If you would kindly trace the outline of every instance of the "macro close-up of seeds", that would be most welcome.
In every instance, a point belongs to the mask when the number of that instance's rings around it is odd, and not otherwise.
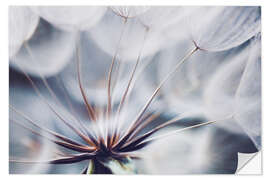
[[[254,157],[262,151],[261,134],[261,6],[9,6],[8,12],[9,52],[9,174],[175,174],[236,174]]]

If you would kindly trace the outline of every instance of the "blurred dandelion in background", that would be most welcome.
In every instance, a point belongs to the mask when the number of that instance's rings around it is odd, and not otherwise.
[[[176,7],[124,6],[100,7],[94,6],[12,6],[9,9],[9,123],[9,170],[11,174],[39,173],[48,174],[187,174],[234,174],[238,167],[238,153],[255,153],[261,151],[261,14],[260,7],[251,6],[247,7],[183,6]]]

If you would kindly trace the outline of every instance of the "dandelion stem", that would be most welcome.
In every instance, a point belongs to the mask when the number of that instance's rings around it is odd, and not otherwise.
[[[142,121],[142,117],[145,112],[153,100],[154,98],[160,90],[163,85],[176,73],[179,67],[192,55],[200,48],[196,47],[193,49],[183,57],[180,61],[173,69],[161,82],[158,86],[141,111],[135,119],[131,124],[129,128],[128,129],[127,133],[122,137],[114,147],[117,148],[123,145],[128,138],[129,140],[129,138],[134,130],[136,129],[141,122]]]
[[[229,115],[231,116],[227,116],[226,118],[219,120],[215,120],[202,123],[191,126],[184,128],[173,131],[166,134],[161,135],[154,137],[148,139],[142,142],[143,143],[148,143],[153,141],[156,140],[170,136],[184,131],[195,128],[211,124],[222,121],[227,120],[233,118],[233,115]]]
[[[49,137],[36,131],[35,131],[32,129],[22,124],[22,123],[12,119],[9,120],[20,126],[28,130],[34,134],[44,138],[58,145],[66,148],[69,149],[79,152],[93,152],[95,149],[85,146],[81,146],[65,142],[59,141],[52,139]]]
[[[120,34],[120,37],[117,43],[117,45],[114,55],[112,59],[112,63],[111,63],[108,75],[108,79],[107,88],[108,97],[107,112],[107,118],[109,119],[111,112],[111,85],[112,73],[116,58],[117,55],[120,47],[121,42],[124,32],[126,28],[127,21],[128,20],[124,19],[124,24]]]
[[[134,67],[129,80],[125,91],[121,99],[120,103],[118,107],[116,118],[116,121],[119,121],[119,117],[122,109],[125,103],[126,98],[130,88],[130,86],[133,80],[135,72],[136,72],[138,65],[140,61],[143,50],[146,40],[148,34],[148,30],[146,29],[143,40],[142,45],[140,49],[139,54],[138,56]],[[112,142],[113,143],[114,143],[117,132],[118,134],[119,128],[117,125],[114,129],[116,129],[113,135]],[[115,124],[120,124],[116,122]]]
[[[91,104],[89,104],[85,93],[83,88],[80,72],[80,55],[79,51],[80,49],[79,45],[80,41],[80,39],[79,37],[78,43],[76,48],[76,52],[77,66],[77,72],[78,80],[80,91],[82,96],[87,109],[87,110],[90,120],[92,119],[92,120],[96,121],[96,117],[95,112],[92,107]]]
[[[38,71],[39,76],[40,76],[43,83],[49,92],[50,94],[54,99],[58,105],[62,107],[63,106],[61,102],[60,102],[58,98],[54,92],[51,88],[48,82],[44,76]],[[24,42],[24,46],[26,49],[30,57],[34,64],[35,62],[36,64],[36,58],[34,58],[34,55],[30,47],[29,48],[29,44],[26,42]],[[78,119],[73,116],[75,115],[71,116],[72,119],[76,121],[77,121],[77,123],[81,126],[80,128],[84,129],[81,123]]]
[[[119,115],[125,102],[126,98],[127,95],[130,88],[131,83],[134,77],[134,75],[136,71],[141,58],[142,53],[146,40],[148,32],[147,30],[146,30],[143,40],[143,42],[141,48],[139,52],[139,54],[136,61],[134,68],[132,72],[127,86],[123,96],[122,97],[120,104],[118,108],[118,115]]]
[[[45,132],[54,136],[66,142],[77,145],[82,146],[82,144],[75,142],[75,141],[68,138],[64,136],[54,132],[48,129],[41,126],[34,122],[31,118],[27,116],[23,113],[17,110],[11,105],[9,105],[12,110],[19,115],[29,122],[29,123]]]
[[[33,81],[30,77],[24,70],[20,65],[15,62],[15,63],[19,68],[28,80],[32,86],[33,88],[36,93],[41,99],[53,112],[63,123],[71,129],[86,142],[90,145],[93,145],[94,147],[95,143],[92,140],[87,137],[79,131],[64,119],[53,107],[44,97]]]
[[[38,71],[37,71],[39,75],[40,76],[43,83],[48,90],[50,94],[56,101],[59,105],[63,105],[61,103],[54,92],[53,91],[49,85],[48,82],[44,76]],[[36,63],[36,61],[33,54],[31,49],[28,44],[28,42],[24,42],[24,46],[26,49],[30,57],[30,59],[34,62],[32,63]]]
[[[115,78],[113,82],[111,83],[112,95],[112,105],[114,101],[113,98],[114,97],[113,94],[115,91],[117,84],[118,80],[119,82],[119,78],[120,78],[125,67],[124,67],[121,59],[119,57],[119,60],[115,66],[119,66],[117,67],[115,67]]]
[[[161,82],[156,89],[146,104],[143,108],[141,112],[139,114],[135,121],[134,126],[138,125],[140,122],[140,120],[142,116],[145,112],[153,100],[154,98],[160,90],[161,88],[165,83],[166,82],[172,77],[186,60],[198,50],[198,47],[196,47],[188,53],[174,68]]]
[[[137,137],[135,136],[143,129],[151,122],[160,116],[162,112],[158,112],[158,113],[150,115],[150,117],[147,117],[145,121],[145,118],[143,121],[144,121],[142,124],[140,124],[138,128],[134,130],[132,134],[129,139],[131,140],[135,138],[133,137]]]
[[[76,114],[73,106],[70,100],[70,97],[68,95],[67,90],[61,78],[58,77],[60,76],[56,76],[56,80],[57,80],[59,85],[61,85],[63,92],[65,98],[70,110],[71,110],[71,114],[74,116]],[[89,136],[91,137],[88,138],[92,138],[91,136],[92,136],[91,134],[93,133],[89,132],[88,128],[79,120],[77,119],[79,118],[74,118],[80,126],[84,133],[88,135]]]
[[[135,146],[140,143],[144,140],[149,137],[156,132],[163,128],[168,126],[169,125],[181,120],[186,117],[190,117],[190,115],[194,113],[191,112],[187,112],[189,113],[184,113],[164,123],[158,126],[144,134],[130,141],[121,148],[124,149],[128,149],[126,148],[133,146],[131,147]],[[136,128],[135,132],[137,130]],[[131,139],[131,138],[132,137],[128,138]]]
[[[33,163],[50,164],[68,164],[75,163],[89,159],[93,158],[94,154],[87,153],[83,153],[81,154],[75,155],[71,157],[63,157],[50,160],[39,161],[35,161],[20,159],[13,159],[9,160],[9,162],[18,163]]]

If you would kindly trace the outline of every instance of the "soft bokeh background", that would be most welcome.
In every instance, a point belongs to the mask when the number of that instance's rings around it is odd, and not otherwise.
[[[130,74],[143,43],[145,35],[145,25],[149,29],[139,65],[129,103],[126,108],[128,115],[132,118],[138,113],[159,83],[175,65],[194,45],[192,40],[202,43],[202,48],[209,48],[208,51],[198,51],[181,67],[174,77],[167,82],[148,111],[153,112],[160,112],[161,116],[147,127],[149,129],[181,113],[191,112],[191,117],[183,119],[174,125],[159,132],[161,134],[209,120],[221,119],[234,112],[237,114],[236,118],[177,134],[157,141],[141,151],[142,159],[136,162],[139,173],[153,174],[234,173],[237,168],[237,153],[255,153],[261,148],[260,139],[260,103],[261,99],[260,90],[260,33],[260,7],[231,7],[227,9],[223,7],[204,8],[200,7],[167,7],[151,8],[147,7],[133,10],[135,18],[128,20],[120,47],[116,69],[119,74],[112,79],[115,84],[113,98],[115,106],[119,103]],[[71,113],[83,121],[87,121],[87,113],[79,89],[76,73],[75,44],[79,37],[83,81],[87,96],[96,106],[105,107],[107,98],[105,85],[110,64],[116,48],[123,24],[123,19],[115,14],[110,8],[104,7],[51,8],[45,7],[10,7],[10,42],[9,46],[10,52],[9,104],[29,116],[41,125],[72,138],[79,140],[51,111],[35,93],[32,86],[22,73],[19,67],[29,74],[41,91],[43,96],[60,112],[67,116]],[[10,130],[10,157],[20,157],[33,159],[45,159],[59,153],[51,150],[64,151],[54,145],[33,135],[28,131],[10,122],[9,126]],[[68,165],[10,164],[10,173],[79,173],[87,162]],[[43,83],[45,77],[58,99],[53,98]],[[24,119],[10,110],[10,118],[26,123]],[[211,16],[211,22],[207,20]]]

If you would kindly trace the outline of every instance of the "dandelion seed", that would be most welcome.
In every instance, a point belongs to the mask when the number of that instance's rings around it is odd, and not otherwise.
[[[97,44],[104,51],[112,56],[114,55],[115,49],[118,45],[118,38],[122,32],[122,26],[123,22],[126,22],[126,26],[118,52],[120,57],[122,61],[136,61],[138,55],[144,40],[146,29],[142,24],[139,19],[139,13],[137,16],[130,18],[125,18],[114,13],[115,12],[111,10],[106,13],[104,17],[97,26],[89,30],[88,34]],[[145,50],[142,56],[142,58],[146,57],[151,56],[159,50],[161,46],[164,41],[164,38],[155,33],[149,33],[147,40],[145,43]],[[139,7],[137,9],[141,9],[144,15],[144,7]],[[110,31],[107,31],[107,27],[111,27]]]
[[[24,42],[30,39],[35,30],[37,26],[39,21],[39,17],[32,13],[30,9],[26,7],[13,6],[9,8],[9,57],[12,58],[17,53]]]
[[[151,7],[141,6],[111,6],[110,9],[117,15],[127,20],[129,18],[133,18],[148,11],[150,8]]]
[[[50,138],[50,136],[44,135],[30,128],[15,120],[15,123],[29,130],[33,133],[46,139],[58,145],[76,152],[80,154],[70,154],[70,155],[44,161],[31,161],[20,159],[12,159],[11,162],[30,163],[66,164],[79,162],[81,161],[88,160],[92,162],[94,167],[100,166],[104,168],[104,172],[108,170],[108,166],[117,165],[115,163],[125,164],[123,165],[127,167],[130,162],[129,157],[137,157],[132,154],[133,153],[149,144],[146,140],[153,134],[159,130],[179,120],[180,119],[173,119],[161,125],[150,131],[141,135],[135,135],[142,130],[137,128],[142,128],[155,119],[150,117],[144,119],[145,112],[162,85],[162,82],[145,106],[135,119],[123,133],[123,127],[119,127],[118,125],[114,126],[111,124],[119,122],[122,104],[123,106],[126,93],[123,96],[122,103],[120,103],[118,111],[114,115],[111,110],[109,117],[107,114],[98,114],[89,102],[85,94],[80,74],[80,57],[77,55],[77,63],[78,81],[82,96],[84,97],[85,106],[89,116],[89,121],[91,121],[91,128],[90,128],[78,123],[78,128],[69,123],[62,114],[57,111],[44,97],[28,74],[22,69],[21,70],[32,85],[37,94],[41,99],[63,123],[78,135],[87,145],[84,145],[74,141],[69,138],[51,131],[43,128],[37,124],[31,119],[12,107],[11,107],[14,112],[20,115],[31,124],[48,134],[54,136],[54,138]],[[194,52],[194,50],[183,59],[179,65]],[[164,79],[164,83],[171,75],[170,74]],[[50,86],[46,86],[48,90],[50,90]],[[97,117],[101,117],[105,119],[97,119]],[[136,71],[136,67],[135,65],[134,71]],[[129,88],[127,85],[127,92]],[[88,169],[87,172],[92,171]],[[109,159],[115,159],[112,161]],[[132,75],[130,80],[132,80]],[[52,91],[50,92],[54,95]],[[46,81],[44,81],[45,85]]]
[[[39,99],[50,111],[54,115],[53,120],[62,131],[61,133],[56,132],[53,128],[44,126],[35,118],[30,117],[27,113],[21,111],[11,104],[10,111],[20,117],[24,121],[20,121],[14,116],[10,116],[10,121],[28,131],[47,142],[53,144],[51,151],[54,155],[53,156],[40,159],[29,159],[23,156],[19,157],[10,157],[10,163],[31,164],[55,164],[60,165],[73,164],[77,164],[81,162],[87,162],[81,169],[81,173],[86,174],[131,174],[138,173],[138,169],[133,160],[144,158],[141,153],[145,148],[149,148],[156,142],[165,138],[171,137],[181,132],[205,126],[237,117],[235,112],[227,113],[219,118],[203,122],[196,123],[187,127],[176,128],[159,135],[154,135],[171,125],[173,125],[186,118],[192,118],[197,116],[202,117],[202,111],[198,111],[197,107],[191,110],[180,113],[175,117],[170,118],[164,122],[157,122],[157,118],[164,113],[158,109],[155,111],[149,111],[149,108],[167,82],[172,79],[185,63],[199,51],[203,50],[201,45],[196,41],[191,42],[192,46],[188,49],[171,69],[162,78],[155,89],[148,98],[138,112],[134,110],[130,102],[131,93],[134,88],[137,78],[140,74],[139,68],[144,55],[147,53],[147,42],[151,41],[150,35],[152,33],[150,24],[146,25],[141,19],[142,40],[139,44],[139,48],[136,54],[135,62],[127,75],[125,84],[120,97],[116,103],[113,95],[120,80],[117,77],[122,75],[119,69],[121,60],[125,58],[122,53],[123,42],[130,43],[124,39],[128,27],[128,23],[134,19],[151,11],[147,8],[123,7],[110,7],[114,16],[121,20],[121,28],[115,42],[110,66],[106,70],[106,82],[106,105],[99,106],[87,93],[84,82],[87,76],[82,76],[81,47],[81,33],[77,36],[76,43],[76,58],[75,65],[77,86],[83,102],[83,108],[73,106],[69,98],[67,89],[64,82],[56,78],[59,86],[63,91],[60,97],[46,78],[47,74],[39,71],[33,74],[38,77],[42,81],[39,82],[32,78],[31,73],[17,60],[12,62],[30,84]],[[36,56],[31,50],[29,44],[25,42],[24,47],[27,51],[32,62],[39,64]],[[73,25],[82,22],[77,19],[75,23],[70,23]],[[82,113],[77,113],[75,108],[80,109]],[[77,10],[70,14],[77,14]],[[203,160],[202,156],[196,156]],[[204,166],[204,164],[200,164],[197,166]],[[79,16],[79,20],[84,19]],[[241,116],[237,118],[241,121]],[[209,139],[204,139],[206,143]],[[201,155],[205,153],[204,149]]]
[[[189,19],[188,23],[191,28],[192,38],[196,42],[197,46],[204,50],[213,51],[221,51],[229,49],[237,46],[241,44],[260,32],[260,7],[203,7],[199,9]]]
[[[106,10],[106,7],[90,7],[74,6],[70,7],[66,6],[48,6],[50,7],[42,6],[34,6],[30,8],[38,15],[60,28],[64,30],[72,31],[75,30],[85,30],[90,28],[96,24],[103,16]]]
[[[75,46],[75,41],[76,35],[75,33],[63,32],[49,24],[41,19],[35,31],[32,36],[28,41],[24,41],[21,47],[19,52],[14,56],[10,58],[10,65],[13,67],[18,69],[18,66],[15,65],[18,64],[28,73],[32,76],[40,77],[40,73],[41,74],[47,77],[53,76],[63,70],[70,61],[73,54],[73,50]]]

